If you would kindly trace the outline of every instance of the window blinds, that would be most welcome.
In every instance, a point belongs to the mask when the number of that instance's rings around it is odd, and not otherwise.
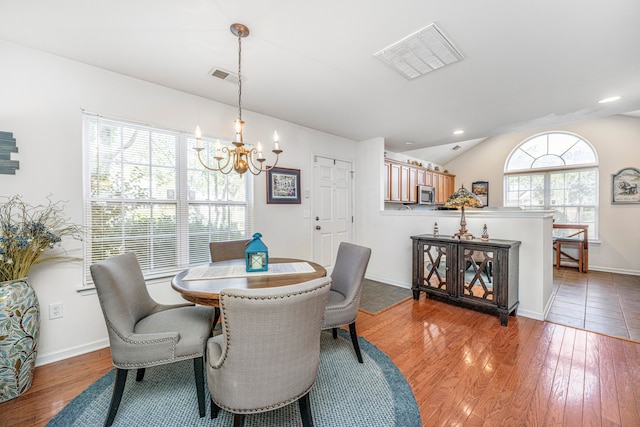
[[[246,238],[252,234],[252,178],[234,173],[226,175],[204,169],[197,160],[195,136],[180,132],[147,126],[83,113],[83,123],[85,224],[90,232],[85,244],[85,275],[87,284],[91,282],[89,267],[92,263],[119,254],[131,251],[136,253],[146,278],[166,276],[189,265],[207,263],[209,259],[209,242]],[[215,142],[203,137],[204,155],[211,152]]]

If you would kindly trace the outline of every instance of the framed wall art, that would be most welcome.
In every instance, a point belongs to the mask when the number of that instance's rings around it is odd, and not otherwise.
[[[484,181],[479,181],[474,183],[473,181],[471,191],[479,198],[482,203],[484,207],[488,206],[488,182]]]
[[[640,203],[640,193],[639,189],[640,183],[640,170],[635,168],[623,168],[617,173],[612,175],[612,187],[611,191],[612,197],[612,204],[623,204]]]
[[[278,168],[273,167],[267,171],[267,204],[301,204],[300,174],[300,170],[296,169]]]

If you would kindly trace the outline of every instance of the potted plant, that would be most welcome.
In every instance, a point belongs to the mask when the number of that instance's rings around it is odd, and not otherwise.
[[[27,275],[33,265],[48,261],[59,261],[73,259],[57,248],[65,236],[79,239],[83,236],[81,227],[70,223],[63,213],[63,203],[49,200],[47,204],[33,206],[24,202],[21,197],[17,196],[0,198],[0,403],[13,398],[27,391],[32,383],[40,325],[40,310],[36,294],[28,282]]]

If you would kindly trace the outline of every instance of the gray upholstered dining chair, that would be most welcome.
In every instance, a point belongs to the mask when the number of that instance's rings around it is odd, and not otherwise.
[[[303,426],[313,426],[310,405],[309,392],[316,379],[319,365],[320,341],[323,314],[330,287],[331,280],[328,276],[297,284],[273,288],[243,289],[225,289],[220,292],[220,305],[222,313],[222,334],[209,339],[207,345],[207,377],[211,398],[211,418],[217,418],[219,408],[234,413],[234,426],[243,426],[245,414],[265,412],[285,406],[298,400]]]
[[[115,384],[105,426],[110,426],[115,418],[123,393],[128,371],[132,369],[137,369],[136,381],[143,381],[145,368],[189,359],[193,359],[200,418],[204,416],[206,409],[205,404],[203,359],[206,342],[211,335],[214,312],[213,307],[195,306],[191,303],[172,305],[157,304],[149,295],[136,255],[132,253],[126,253],[93,264],[90,269],[107,327],[113,364],[116,368]]]
[[[332,329],[333,339],[337,338],[337,327],[348,325],[353,346],[359,363],[363,363],[357,335],[355,323],[359,308],[362,287],[371,252],[370,248],[365,247],[341,241],[332,273],[332,285],[324,315],[324,322],[323,329]]]
[[[211,260],[212,262],[236,259],[244,259],[247,246],[248,238],[243,240],[235,240],[215,242],[210,242],[209,244]]]

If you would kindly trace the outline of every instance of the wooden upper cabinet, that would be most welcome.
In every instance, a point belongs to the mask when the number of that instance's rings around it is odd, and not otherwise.
[[[443,190],[444,198],[444,202],[455,192],[454,181],[454,177],[453,175],[443,174],[444,182]]]
[[[424,184],[421,185],[432,186],[433,186],[433,173],[429,170],[425,170],[424,173]]]
[[[384,165],[385,177],[384,184],[385,182],[384,195],[384,201],[389,201],[390,199],[390,187],[391,179],[390,175],[391,171],[391,168],[389,163],[385,162]]]
[[[422,185],[433,186],[436,190],[436,204],[443,204],[453,192],[454,180],[454,175],[426,169],[422,167],[386,159],[385,162],[385,174],[387,184],[385,188],[385,201],[389,202],[408,203],[417,203],[417,186]]]
[[[417,203],[417,196],[418,174],[418,169],[411,167],[413,168],[409,168],[409,176],[408,195],[408,199],[409,203]]]
[[[409,196],[411,192],[409,187],[410,187],[410,175],[411,167],[402,165],[401,168],[401,174],[400,197],[400,201],[404,203],[410,201],[410,196]]]
[[[390,182],[390,197],[389,201],[393,202],[397,202],[401,201],[401,165],[392,163],[390,165]]]

